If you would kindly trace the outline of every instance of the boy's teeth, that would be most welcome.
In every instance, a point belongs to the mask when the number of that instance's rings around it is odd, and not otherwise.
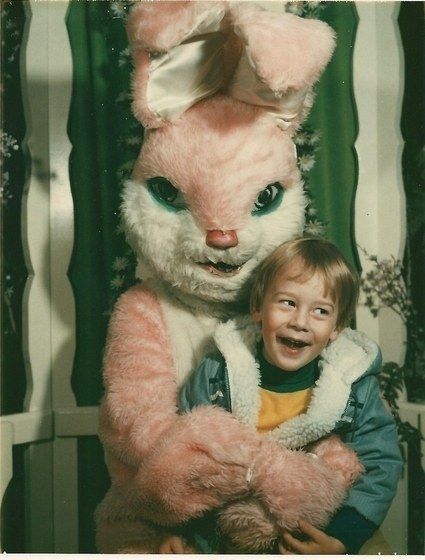
[[[283,337],[280,337],[281,342],[286,345],[292,348],[301,348],[307,345],[308,344],[302,341],[296,340],[295,340]]]

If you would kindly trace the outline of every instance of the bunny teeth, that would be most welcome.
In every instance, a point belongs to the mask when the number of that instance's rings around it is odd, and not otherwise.
[[[241,269],[243,265],[232,265],[227,263],[221,262],[214,263],[210,261],[206,263],[198,263],[200,267],[209,272],[215,275],[224,277],[228,277],[237,274]]]

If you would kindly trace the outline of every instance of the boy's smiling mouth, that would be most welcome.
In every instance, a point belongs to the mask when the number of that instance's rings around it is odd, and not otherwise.
[[[277,339],[278,343],[283,345],[291,349],[300,349],[311,345],[311,344],[305,341],[281,336],[277,336]]]

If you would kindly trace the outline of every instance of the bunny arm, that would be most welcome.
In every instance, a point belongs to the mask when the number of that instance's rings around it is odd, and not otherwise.
[[[100,409],[100,436],[107,452],[108,467],[117,493],[124,497],[133,511],[137,511],[145,518],[163,524],[176,524],[247,492],[246,472],[259,448],[260,440],[252,430],[239,424],[237,420],[224,410],[213,407],[199,408],[186,415],[177,415],[177,379],[159,303],[155,295],[137,285],[120,298],[111,319],[104,361],[104,378],[106,393]]]
[[[218,514],[218,523],[227,543],[226,550],[235,553],[247,552],[254,553],[269,551],[281,534],[282,529],[292,529],[289,523],[288,508],[284,509],[282,518],[272,516],[270,512],[258,498],[248,497],[234,502],[221,508]],[[326,437],[309,446],[310,452],[338,474],[348,490],[352,485],[364,470],[364,469],[355,452],[341,441],[340,437],[334,434]],[[334,513],[331,508],[327,509],[325,504],[322,518],[307,519],[322,528],[329,520],[330,515]],[[311,496],[311,500],[317,501],[317,507],[320,508],[320,497],[314,492]],[[301,517],[305,516],[301,506],[298,512]]]
[[[293,527],[300,514],[313,522],[320,520],[339,505],[344,495],[343,483],[337,473],[303,453],[284,450],[281,445],[257,434],[255,430],[238,422],[229,412],[215,407],[198,407],[184,415],[177,414],[177,382],[168,339],[159,302],[154,294],[137,285],[121,297],[111,319],[104,364],[105,396],[100,413],[100,436],[107,452],[107,460],[113,484],[110,502],[118,495],[118,518],[122,513],[122,508],[130,508],[132,514],[162,525],[178,524],[229,501],[246,496],[250,490],[260,497],[272,515]],[[247,480],[247,472],[252,472],[252,481]],[[300,477],[304,491],[298,491]]]

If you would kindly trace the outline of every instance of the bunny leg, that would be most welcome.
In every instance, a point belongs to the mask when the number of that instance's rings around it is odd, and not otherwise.
[[[259,500],[253,497],[234,502],[222,508],[218,515],[218,524],[226,544],[226,552],[236,553],[259,553],[271,550],[279,535],[277,525],[270,514],[266,510]]]

